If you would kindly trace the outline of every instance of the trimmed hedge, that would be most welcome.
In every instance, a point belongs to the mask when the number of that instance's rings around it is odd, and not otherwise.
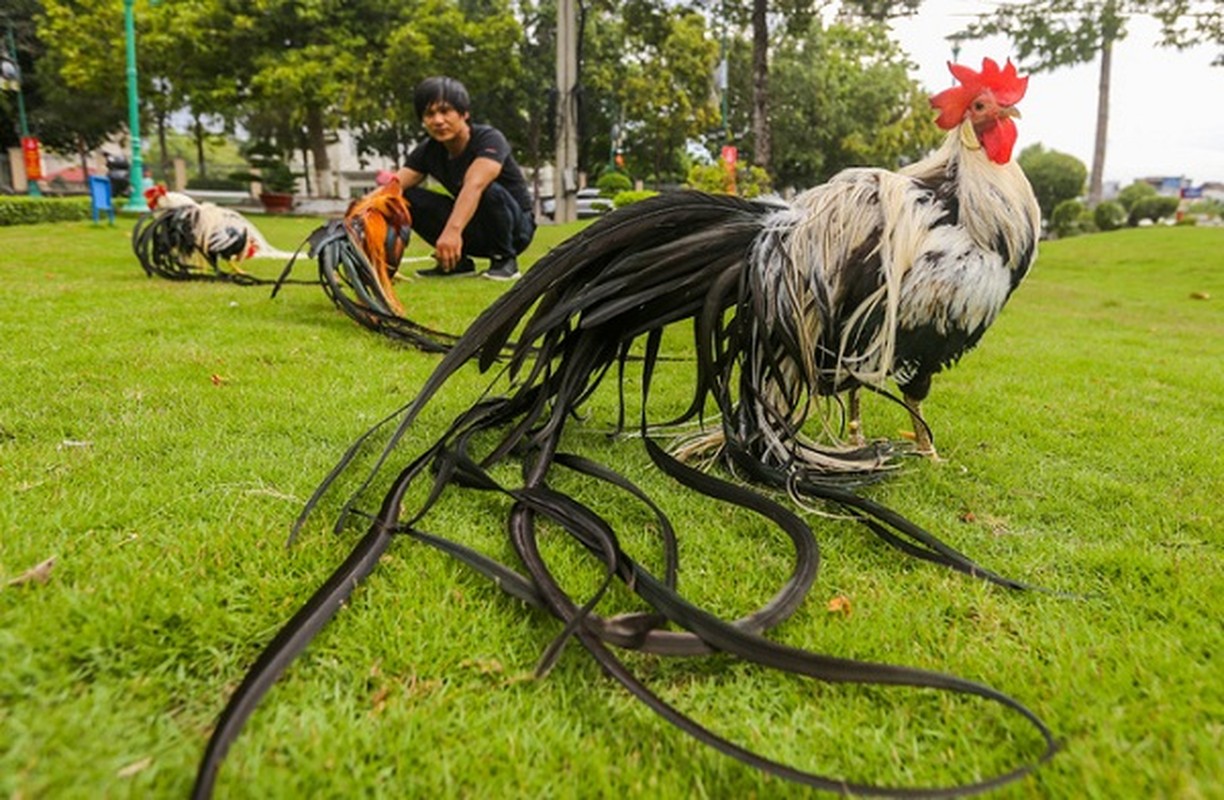
[[[614,196],[613,201],[614,208],[618,208],[656,196],[659,192],[652,190],[636,190],[634,191],[623,191]]]
[[[86,196],[64,197],[32,197],[25,195],[1,195],[0,200],[0,226],[18,225],[62,221],[77,221],[91,218],[91,205],[90,198]]]

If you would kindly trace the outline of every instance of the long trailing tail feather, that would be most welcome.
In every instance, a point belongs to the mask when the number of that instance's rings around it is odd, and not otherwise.
[[[509,349],[513,356],[503,369],[512,384],[505,398],[483,395],[395,477],[366,536],[338,570],[265,650],[223,713],[200,770],[195,797],[207,796],[223,755],[257,701],[357,584],[369,574],[393,532],[403,532],[454,556],[562,623],[560,634],[542,655],[537,672],[548,672],[567,640],[576,639],[610,675],[666,720],[713,748],[771,774],[830,791],[900,797],[946,797],[983,791],[1018,779],[1052,756],[1058,745],[1045,723],[1018,700],[982,684],[934,671],[833,657],[778,644],[761,635],[796,611],[814,583],[820,559],[814,535],[806,520],[759,491],[705,474],[677,460],[653,440],[646,410],[664,327],[692,319],[697,352],[697,386],[681,421],[701,413],[707,398],[714,398],[723,425],[717,443],[728,466],[753,481],[833,503],[892,546],[919,557],[1016,590],[1026,586],[985,569],[896,513],[822,477],[823,459],[835,465],[840,454],[870,473],[883,456],[870,448],[850,454],[826,453],[803,439],[802,425],[822,387],[815,382],[822,366],[806,348],[831,343],[832,283],[795,270],[786,208],[729,197],[685,193],[660,197],[612,213],[542,258],[515,287],[495,301],[446,352],[413,401],[383,423],[400,419],[370,474],[341,514],[342,521],[420,414],[459,369],[472,360],[485,371]],[[904,788],[850,782],[788,767],[731,742],[661,699],[607,645],[671,655],[721,653],[790,673],[827,681],[923,687],[982,697],[1019,715],[1038,732],[1041,754],[1018,766],[959,786]],[[643,336],[640,437],[653,464],[672,479],[708,498],[750,510],[788,534],[794,550],[793,569],[781,588],[757,611],[733,622],[721,619],[688,601],[676,589],[678,551],[676,531],[658,506],[622,475],[560,450],[565,424],[616,364],[622,372],[627,355]],[[422,528],[430,508],[450,489],[498,492],[511,500],[507,531],[526,575]],[[557,465],[608,483],[645,503],[658,522],[664,554],[665,576],[657,579],[622,549],[613,526],[591,507],[552,488],[547,479]],[[537,545],[536,520],[549,519],[596,558],[604,578],[591,596],[580,603],[563,590]],[[615,578],[648,603],[650,612],[604,618],[594,605]],[[510,456],[522,461],[522,486],[505,486],[490,471]],[[412,482],[430,473],[429,495],[414,508],[403,508]],[[468,451],[478,439],[487,449],[482,457]],[[352,449],[326,482],[348,463]]]

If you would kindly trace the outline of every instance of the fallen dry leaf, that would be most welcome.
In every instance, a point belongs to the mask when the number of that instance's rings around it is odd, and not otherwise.
[[[118,778],[128,778],[133,776],[147,768],[152,764],[153,759],[151,756],[139,760],[128,765],[120,769],[116,774]]]
[[[56,557],[53,556],[31,568],[19,576],[8,581],[8,585],[13,586],[22,585],[28,583],[36,582],[40,584],[45,584],[49,580],[51,572],[56,562]]]
[[[844,595],[838,595],[827,602],[827,610],[829,613],[840,614],[847,617],[851,615],[852,611],[852,605],[850,599]]]
[[[1195,291],[1190,294],[1190,298],[1195,299],[1202,300],[1206,300],[1210,299],[1211,295],[1207,292],[1203,291]]]
[[[975,522],[977,518],[973,511],[965,511],[959,518],[961,522],[966,523],[970,523]]]
[[[214,373],[209,377],[214,386],[220,386],[226,382],[226,379],[218,374]]]
[[[371,714],[379,714],[385,709],[390,690],[388,686],[384,685],[377,690],[371,697]]]

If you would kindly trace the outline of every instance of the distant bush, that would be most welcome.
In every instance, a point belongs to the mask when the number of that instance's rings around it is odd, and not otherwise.
[[[612,200],[614,208],[620,208],[658,195],[659,192],[652,190],[630,190],[628,191],[623,191],[615,195]]]
[[[1134,203],[1130,209],[1129,220],[1130,225],[1137,226],[1142,219],[1157,221],[1175,214],[1180,203],[1179,198],[1164,196],[1153,195],[1144,197]]]
[[[1025,149],[1017,158],[1017,162],[1030,182],[1044,218],[1052,222],[1054,210],[1065,200],[1077,198],[1082,194],[1088,171],[1084,164],[1073,156],[1052,150],[1046,151],[1041,144],[1034,144]]]
[[[717,164],[695,165],[688,171],[687,184],[690,188],[711,193],[728,193],[728,174],[725,162],[720,159]],[[746,198],[755,198],[770,191],[772,186],[768,173],[761,166],[739,166],[735,172],[735,189],[737,195]]]
[[[1155,197],[1157,193],[1156,189],[1151,185],[1145,182],[1137,181],[1122,189],[1117,196],[1117,200],[1128,213],[1131,212],[1135,204],[1141,200],[1151,197]],[[1132,220],[1132,225],[1135,224]]]
[[[1067,199],[1057,204],[1053,209],[1050,219],[1050,228],[1057,238],[1065,238],[1097,230],[1092,214],[1083,203],[1076,199]]]
[[[1124,226],[1127,221],[1127,211],[1120,203],[1113,201],[1106,201],[1097,205],[1093,212],[1093,219],[1098,230],[1103,231],[1112,231]]]
[[[621,192],[632,190],[633,186],[632,180],[622,172],[616,171],[607,172],[600,176],[596,182],[596,188],[598,188],[603,196],[609,197],[613,197]]]
[[[77,221],[91,218],[91,208],[90,197],[84,196],[58,198],[15,196],[0,196],[0,226],[31,224],[62,221]]]
[[[247,182],[226,177],[202,176],[195,176],[188,180],[186,186],[187,190],[221,191],[243,191],[247,189]]]

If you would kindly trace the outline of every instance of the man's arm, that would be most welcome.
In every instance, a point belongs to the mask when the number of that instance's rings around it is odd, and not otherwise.
[[[402,167],[395,173],[402,188],[411,188],[417,186],[425,179],[426,175],[408,167]]]
[[[462,255],[463,242],[462,233],[474,215],[484,192],[502,172],[502,164],[495,159],[477,157],[466,172],[461,190],[455,200],[452,212],[445,227],[435,243],[435,256],[444,269],[450,270],[458,263]]]

